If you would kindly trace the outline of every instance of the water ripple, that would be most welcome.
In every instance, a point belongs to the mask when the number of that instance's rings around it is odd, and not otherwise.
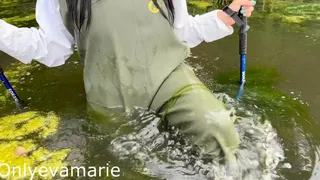
[[[173,133],[163,132],[158,127],[160,119],[153,114],[142,109],[137,109],[136,113],[132,115],[129,121],[118,129],[116,137],[111,142],[109,149],[115,157],[121,160],[129,162],[134,166],[135,170],[153,177],[169,179],[231,179],[274,179],[278,178],[277,169],[280,162],[284,161],[284,151],[279,137],[269,121],[261,122],[259,116],[251,112],[246,112],[247,117],[239,117],[236,123],[236,128],[239,134],[241,141],[240,147],[236,154],[238,163],[235,168],[236,172],[229,176],[226,166],[221,161],[221,159],[215,159],[211,162],[202,156],[200,151],[195,147],[186,143],[183,139],[179,137],[179,131],[174,128]],[[224,94],[217,94],[217,97],[226,99],[232,107],[235,102],[231,98]],[[124,134],[122,129],[127,129]]]

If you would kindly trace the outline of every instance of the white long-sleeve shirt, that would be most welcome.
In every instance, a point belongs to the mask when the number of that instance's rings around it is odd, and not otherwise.
[[[7,23],[0,19],[0,50],[22,62],[27,64],[34,60],[35,60],[49,67],[54,67],[63,65],[68,58],[73,54],[74,50],[75,39],[70,33],[64,25],[60,13],[60,9],[58,0],[37,0],[36,7],[36,20],[39,26],[39,29],[33,27],[29,28],[19,28]],[[173,0],[173,4],[175,8],[175,14],[174,31],[181,41],[186,42],[189,46],[191,48],[195,47],[204,41],[207,42],[211,42],[232,34],[233,30],[232,26],[226,26],[217,16],[218,9],[201,15],[192,16],[188,13],[186,0]]]

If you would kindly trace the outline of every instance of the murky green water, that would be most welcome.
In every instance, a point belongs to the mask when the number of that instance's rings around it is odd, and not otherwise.
[[[204,43],[192,50],[192,56],[188,60],[199,76],[216,94],[219,98],[237,109],[238,115],[241,117],[237,123],[237,129],[242,140],[241,147],[237,155],[242,179],[280,179],[299,180],[312,178],[316,179],[320,178],[317,155],[320,138],[319,126],[320,112],[320,85],[316,81],[320,74],[318,70],[320,53],[320,22],[313,22],[302,25],[286,24],[271,20],[253,19],[248,22],[251,28],[248,34],[247,82],[242,100],[238,102],[234,98],[238,89],[239,67],[238,42],[237,31],[234,35],[213,43]],[[63,119],[59,125],[58,133],[44,141],[40,143],[49,149],[57,150],[64,148],[72,148],[72,152],[68,157],[66,161],[73,165],[105,166],[108,161],[110,166],[115,165],[120,167],[122,174],[120,179],[204,179],[223,178],[225,174],[224,166],[219,164],[218,160],[210,163],[202,159],[201,155],[197,155],[192,147],[176,136],[157,128],[158,119],[151,113],[138,109],[133,114],[129,114],[124,117],[112,112],[109,118],[88,117],[82,79],[82,66],[76,55],[72,56],[64,66],[53,68],[47,68],[37,63],[26,65],[19,63],[5,54],[0,52],[1,64],[7,73],[8,77],[20,96],[28,105],[28,110],[49,112],[53,111]],[[15,107],[9,96],[3,96],[6,92],[1,83],[0,88],[0,117],[15,113]],[[10,17],[20,13],[11,9],[15,13],[5,16]],[[28,3],[33,1],[23,1]]]

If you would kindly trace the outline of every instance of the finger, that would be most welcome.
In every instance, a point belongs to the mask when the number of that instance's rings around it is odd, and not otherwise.
[[[247,7],[249,8],[245,8],[245,13],[251,13],[254,9],[254,7]]]
[[[241,9],[240,13],[244,15],[244,16],[248,16],[250,14],[251,16],[251,12],[254,10],[254,7],[244,7],[244,5]]]
[[[251,16],[252,11],[248,10],[244,11],[243,9],[242,12],[243,16],[247,17]]]
[[[245,13],[244,16],[246,17],[250,17],[251,16],[251,12],[247,12],[249,13]]]
[[[242,6],[250,6],[248,7],[253,6],[256,4],[256,1],[254,0],[244,0],[244,3],[243,1]]]

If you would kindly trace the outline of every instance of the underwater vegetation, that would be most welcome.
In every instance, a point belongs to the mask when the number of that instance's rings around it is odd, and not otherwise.
[[[283,22],[290,23],[303,23],[307,21],[320,20],[320,2],[295,2],[290,1],[268,0],[263,1],[257,1],[257,5],[255,6],[255,10],[251,18],[266,19],[270,19],[279,20]],[[216,9],[220,9],[228,3],[230,3],[226,1],[196,0],[187,0],[190,12],[194,14],[199,13],[204,13]]]
[[[19,62],[11,63],[9,67],[4,68],[4,73],[22,101],[24,101],[27,107],[33,110],[48,112],[53,109],[57,112],[71,112],[77,111],[78,114],[82,112],[86,105],[85,102],[85,91],[84,93],[82,74],[83,72],[82,67],[77,58],[77,52],[66,62],[66,65],[54,68],[49,68],[35,61],[29,64],[23,64]],[[15,108],[14,102],[8,90],[1,84],[0,87],[0,114],[3,115]],[[65,99],[63,103],[59,103],[61,99]],[[79,88],[72,88],[74,87],[81,87]]]
[[[63,161],[68,155],[71,149],[63,149],[56,151],[50,151],[41,145],[41,141],[53,134],[56,133],[58,124],[60,120],[54,113],[40,113],[31,111],[14,115],[10,115],[5,117],[0,118],[0,153],[1,155],[0,164],[4,163],[8,166],[3,166],[0,170],[0,174],[4,175],[8,174],[8,179],[15,179],[30,178],[33,176],[31,172],[25,168],[35,169],[36,175],[38,175],[39,170],[43,167],[50,168],[54,170],[68,165]],[[20,168],[20,172],[13,173],[14,168]],[[49,172],[46,179],[52,179]]]
[[[19,167],[23,172],[25,167],[37,170],[34,174],[39,175],[40,168],[46,167],[56,171],[56,176],[59,176],[59,170],[66,175],[66,167],[70,161],[63,162],[69,155],[71,151],[71,147],[62,147],[63,145],[50,144],[58,142],[50,140],[51,137],[56,138],[57,134],[61,137],[59,133],[60,115],[67,113],[82,112],[85,105],[81,88],[69,88],[74,85],[78,87],[83,85],[81,77],[82,68],[78,66],[78,62],[70,60],[63,68],[48,68],[36,62],[22,65],[18,62],[12,63],[9,67],[5,68],[5,74],[8,79],[20,97],[27,105],[23,113],[14,111],[15,105],[13,100],[9,93],[1,83],[0,88],[0,153],[3,158],[0,159],[0,163],[5,163],[12,167]],[[25,174],[11,173],[9,179],[22,179],[18,176]],[[56,103],[66,96],[72,99],[64,101],[64,103]],[[7,174],[7,168],[2,166],[0,173]],[[55,84],[60,81],[69,84],[62,87],[61,84]],[[32,175],[29,171],[25,171],[29,180]],[[66,78],[68,73],[74,78]],[[51,180],[51,175],[46,178]],[[51,146],[50,150],[47,145]],[[50,83],[45,82],[50,81]]]
[[[257,109],[254,107],[264,107],[262,108],[265,112],[264,115],[270,117],[275,117],[292,116],[301,117],[307,119],[311,119],[308,109],[308,105],[302,101],[298,97],[294,97],[290,94],[281,91],[276,88],[277,83],[281,78],[278,72],[275,68],[258,67],[254,68],[248,68],[246,71],[246,83],[244,87],[244,92],[240,100],[241,104],[245,106],[250,109]],[[234,72],[219,73],[215,76],[215,80],[218,84],[217,91],[225,92],[232,97],[236,97],[239,86],[238,84],[239,78],[239,72],[233,71]]]
[[[309,21],[320,20],[320,3],[303,3],[285,2],[275,1],[272,6],[273,7],[268,10],[262,11],[258,11],[257,15],[253,15],[253,17],[264,18],[280,20],[287,23],[303,23]]]
[[[292,169],[285,170],[288,175],[294,172],[308,173],[312,168],[315,162],[311,162],[312,160],[306,160],[305,157],[310,155],[314,160],[317,155],[314,152],[318,152],[317,145],[319,143],[317,138],[312,136],[319,130],[319,125],[314,122],[315,121],[310,115],[308,104],[299,99],[300,95],[293,92],[287,93],[276,88],[278,82],[281,81],[281,77],[275,68],[261,67],[248,67],[246,71],[246,82],[243,94],[239,101],[235,101],[235,105],[238,110],[237,115],[240,117],[247,117],[248,110],[252,113],[261,116],[260,122],[268,121],[272,123],[272,127],[277,130],[277,134],[283,143],[286,155],[287,161],[292,165]],[[214,80],[217,83],[214,91],[218,93],[225,93],[232,97],[236,97],[239,87],[239,71],[233,71],[231,72],[216,73]]]
[[[29,27],[37,27],[37,23],[35,20],[35,6],[36,0],[1,0],[0,3],[0,10],[1,8],[0,15],[1,19],[2,19],[7,22],[17,26],[20,27],[26,26]]]
[[[189,0],[188,3],[189,6],[191,6],[202,9],[206,9],[214,5],[213,4],[213,3],[209,1],[201,1],[193,0]]]

